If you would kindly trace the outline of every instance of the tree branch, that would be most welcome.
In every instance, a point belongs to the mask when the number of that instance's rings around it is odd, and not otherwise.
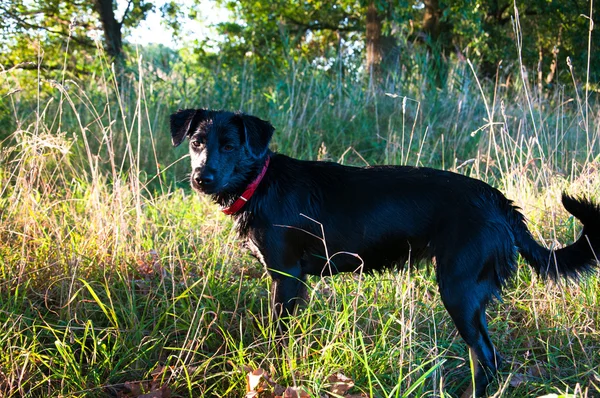
[[[298,26],[304,30],[325,30],[338,31],[353,32],[362,30],[358,27],[354,26],[342,26],[335,24],[331,24],[323,22],[312,23],[307,23],[296,19],[290,16],[283,16],[292,23]],[[349,16],[347,20],[351,20]]]
[[[123,24],[127,16],[130,11],[130,8],[133,3],[133,0],[129,0],[128,3],[127,7],[120,22],[119,23],[120,28]]]
[[[14,69],[29,70],[37,70],[39,69],[51,71],[63,70],[65,66],[61,65],[42,65],[44,64],[39,65],[34,62],[24,62],[10,67],[6,67],[5,70],[9,71]],[[87,73],[87,71],[81,69],[76,67],[70,67],[66,70],[78,73]]]
[[[20,17],[4,7],[0,7],[4,11],[19,24],[24,27],[30,29],[41,30],[66,37],[70,37],[74,41],[82,45],[89,47],[95,47],[92,41],[88,39],[83,39],[72,35],[68,32],[58,30],[54,30],[50,28],[32,23]]]

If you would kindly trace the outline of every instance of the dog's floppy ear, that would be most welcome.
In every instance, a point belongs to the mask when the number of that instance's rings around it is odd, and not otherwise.
[[[172,142],[174,146],[179,146],[186,136],[190,135],[190,130],[196,126],[199,122],[207,117],[207,111],[203,109],[183,109],[185,110],[180,110],[170,116],[170,127],[172,138]]]
[[[274,127],[268,122],[257,117],[240,113],[235,114],[241,119],[243,126],[243,131],[246,144],[252,156],[259,158],[263,156],[266,152],[274,131]]]

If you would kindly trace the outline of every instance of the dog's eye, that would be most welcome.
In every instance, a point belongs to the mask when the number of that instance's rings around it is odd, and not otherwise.
[[[229,144],[227,144],[222,147],[223,151],[227,152],[231,152],[234,148],[233,145]]]
[[[194,141],[191,141],[191,145],[196,148],[200,147],[202,145],[201,141],[197,141],[198,140]]]

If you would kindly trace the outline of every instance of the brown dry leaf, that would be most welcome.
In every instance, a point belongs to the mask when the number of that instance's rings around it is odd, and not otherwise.
[[[160,275],[162,269],[159,257],[157,252],[153,249],[143,254],[136,259],[137,266],[137,270],[140,276],[144,279],[148,279],[155,275]]]
[[[247,393],[260,392],[262,389],[260,385],[264,375],[266,374],[266,371],[261,368],[257,368],[247,374]]]
[[[284,391],[284,388],[279,385],[273,381],[268,372],[261,368],[259,368],[247,373],[247,391],[246,398],[250,398],[257,397],[260,392],[261,398],[266,398],[273,397],[274,394],[269,393],[265,391],[265,387],[270,387],[274,389],[274,391]]]
[[[244,398],[311,398],[309,394],[301,388],[288,387],[284,387],[276,383],[270,376],[268,372],[261,368],[258,368],[247,373],[247,392]]]
[[[352,379],[346,376],[339,372],[328,377],[328,381],[332,384],[329,388],[330,393],[336,395],[342,396],[355,385]]]
[[[509,383],[511,387],[517,387],[522,384],[527,382],[528,380],[526,374],[516,373],[512,375],[512,376]]]
[[[527,375],[538,378],[544,378],[548,376],[548,373],[542,363],[538,362],[535,363],[535,364],[529,367],[527,371]]]
[[[156,382],[159,376],[162,375],[165,370],[165,366],[159,363],[158,364],[155,369],[151,372],[151,376],[152,376],[154,382]]]
[[[149,386],[147,382],[140,382],[142,381],[129,382],[129,381],[124,383],[124,385],[125,389],[129,391],[122,396],[127,397],[136,397],[144,393],[144,392],[149,390]]]
[[[291,387],[288,387],[284,392],[282,398],[299,398],[299,395],[295,388]]]
[[[277,398],[281,398],[283,395],[286,389],[286,388],[278,384],[275,384],[273,392],[274,397]]]
[[[242,365],[243,370],[247,373],[251,373],[253,370],[251,366],[247,365],[243,364],[245,365]],[[232,367],[236,367],[238,365],[233,364],[233,362],[232,361],[228,361],[231,365]]]
[[[287,387],[283,393],[283,394],[279,396],[275,396],[274,398],[310,398],[310,396],[307,392],[300,388],[288,387]]]
[[[161,389],[152,391],[146,394],[143,394],[136,397],[137,398],[169,398],[171,397],[171,393],[170,389],[166,386],[163,386]]]
[[[171,392],[168,386],[159,386],[153,382],[151,383],[147,381],[136,381],[132,382],[125,382],[124,386],[129,392],[120,393],[119,396],[125,398],[171,398]]]

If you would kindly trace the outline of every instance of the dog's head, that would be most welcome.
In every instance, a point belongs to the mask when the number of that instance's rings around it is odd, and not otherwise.
[[[170,115],[170,123],[173,146],[179,146],[188,136],[192,167],[191,184],[194,189],[209,194],[219,194],[236,191],[245,187],[250,172],[263,164],[274,129],[270,123],[254,116],[238,113],[200,109],[184,109]]]

